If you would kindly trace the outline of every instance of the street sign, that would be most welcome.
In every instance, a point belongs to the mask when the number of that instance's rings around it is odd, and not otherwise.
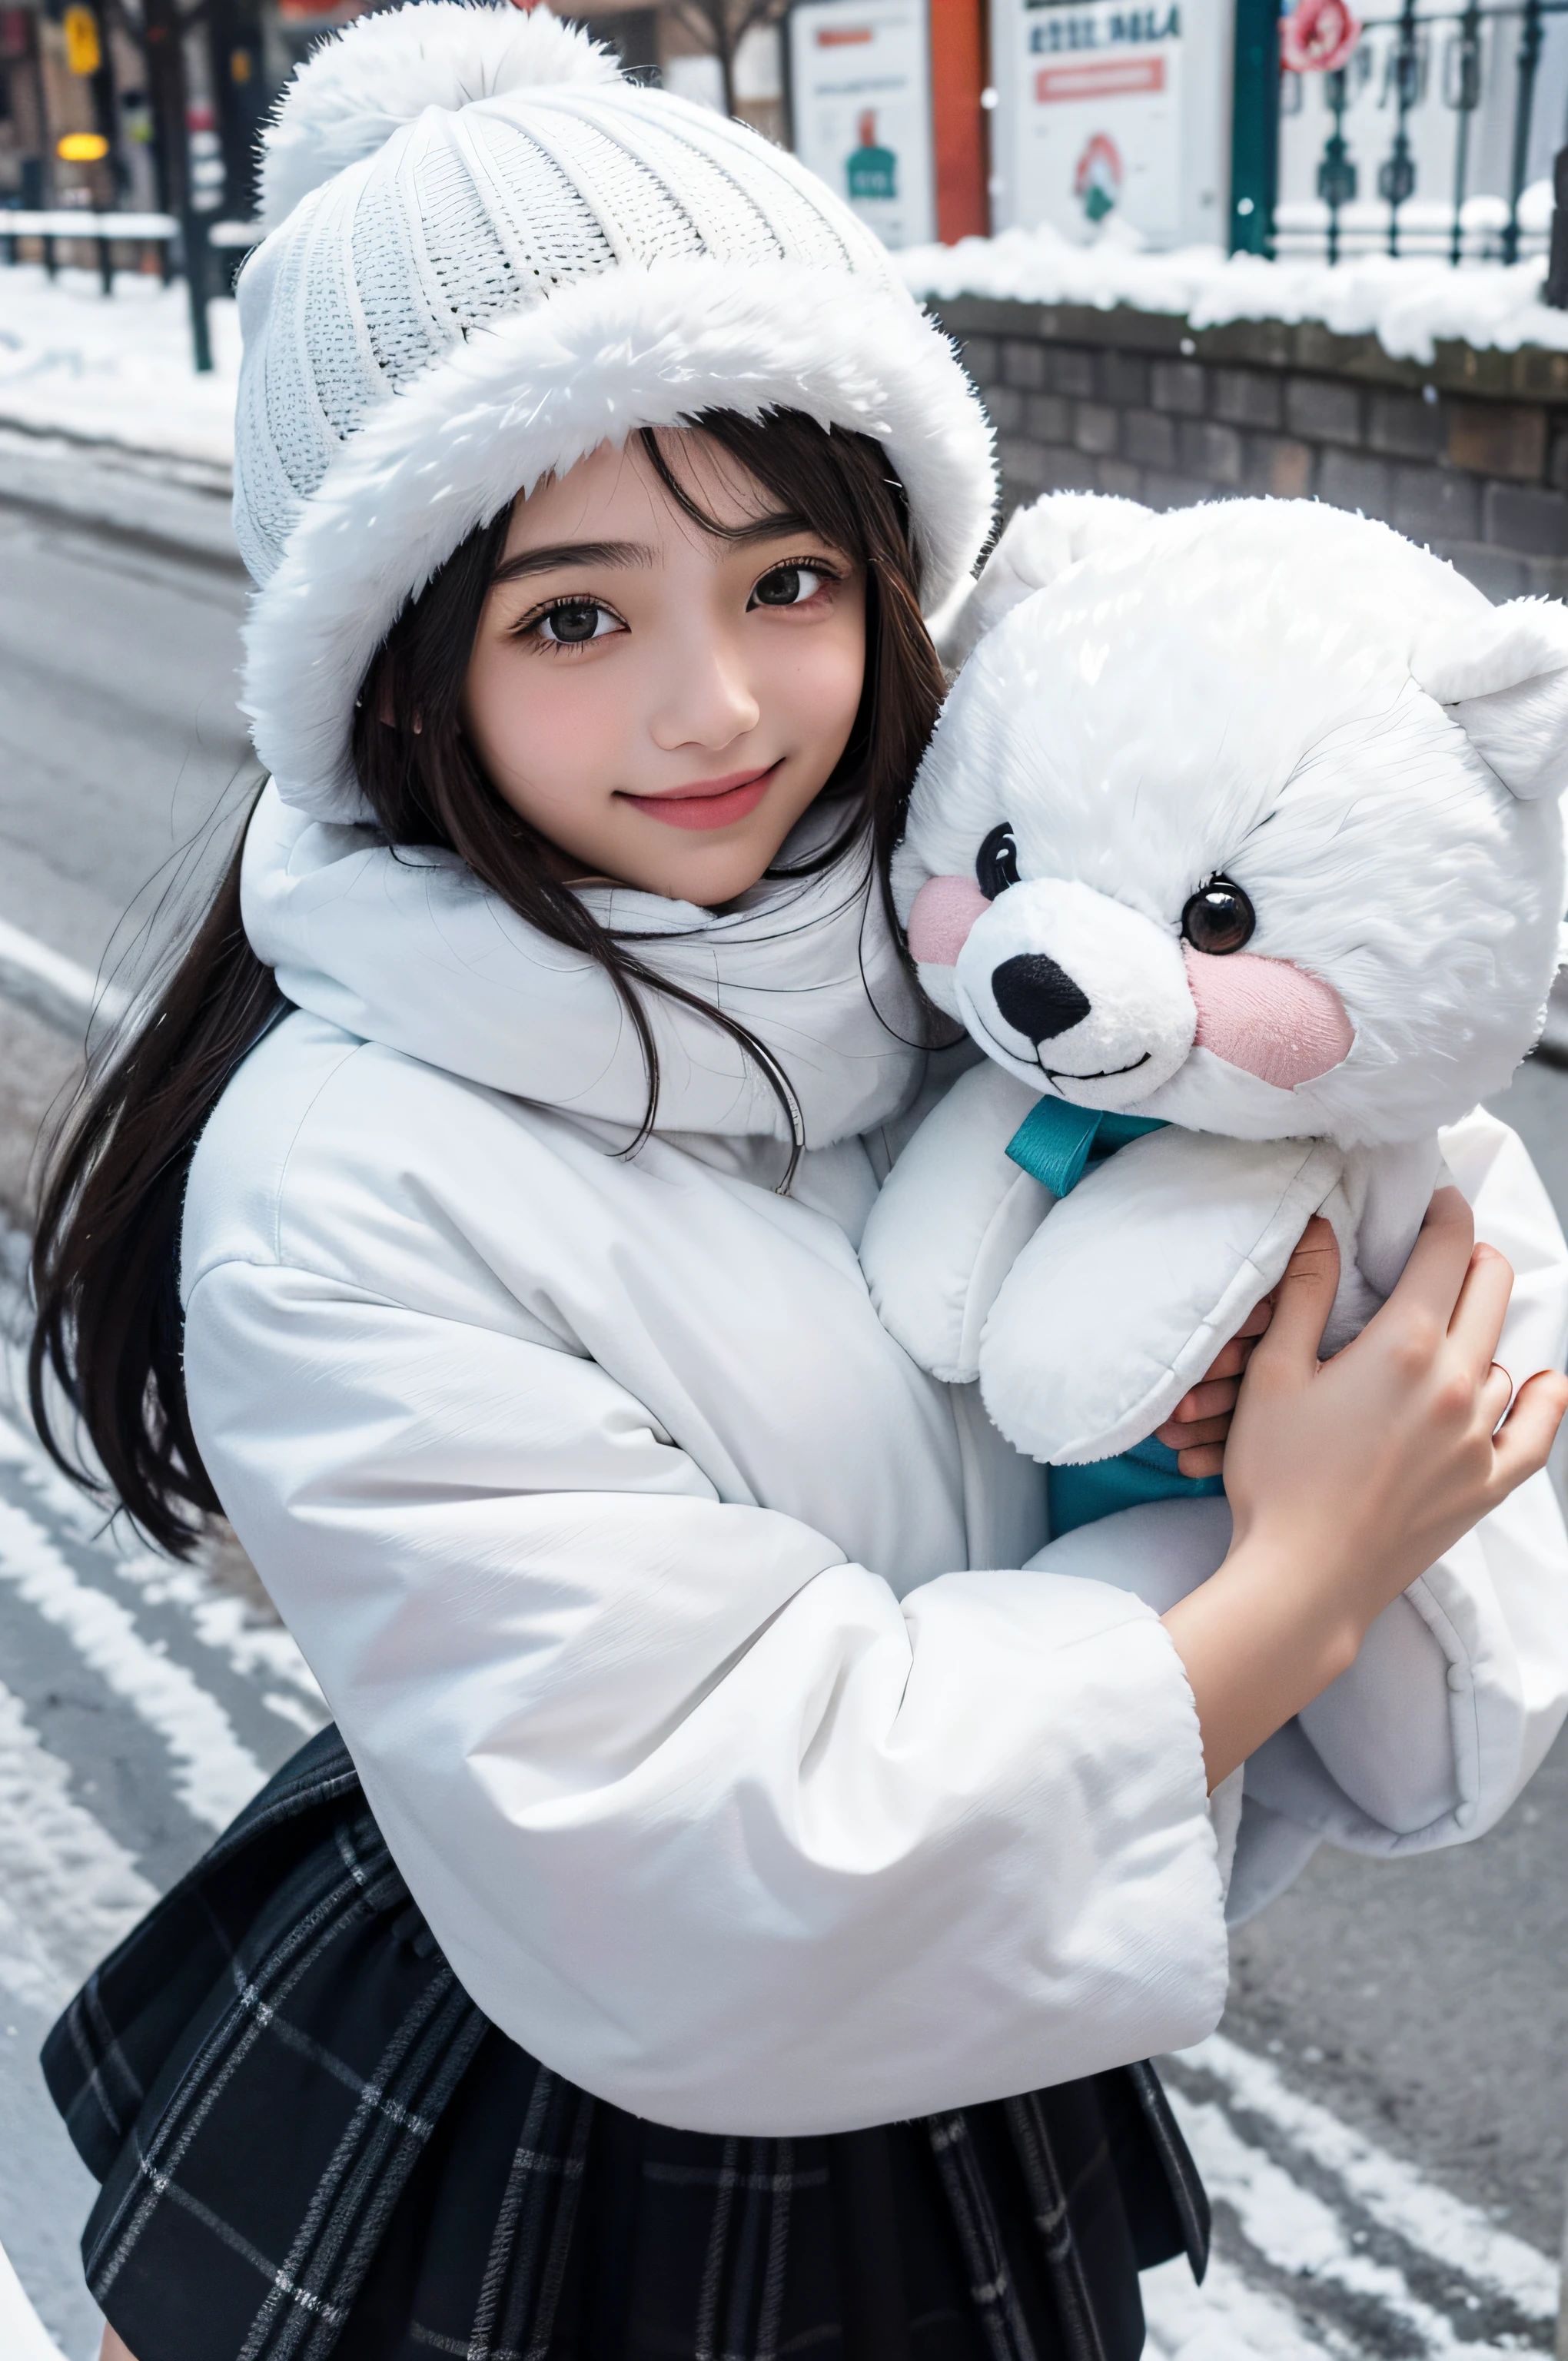
[[[928,23],[925,0],[801,0],[790,12],[791,103],[795,152],[894,248],[925,243],[936,236]]]
[[[1231,7],[1195,0],[1151,0],[1151,5],[1125,5],[1125,0],[992,0],[995,160],[993,218],[995,227],[1049,225],[1072,241],[1088,243],[1113,221],[1125,223],[1153,247],[1216,242],[1223,236]]]

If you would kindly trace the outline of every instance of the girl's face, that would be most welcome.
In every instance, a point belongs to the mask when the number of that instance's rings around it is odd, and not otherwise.
[[[708,535],[674,502],[635,437],[623,452],[606,445],[518,504],[472,651],[462,706],[462,722],[497,792],[565,855],[564,875],[604,877],[706,906],[722,906],[756,883],[840,761],[859,709],[865,667],[864,572],[774,505],[751,477],[697,434],[663,435],[661,446],[684,489],[737,540]]]

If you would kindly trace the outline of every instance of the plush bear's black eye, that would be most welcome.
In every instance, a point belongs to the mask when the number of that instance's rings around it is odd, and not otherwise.
[[[1182,914],[1181,938],[1201,954],[1223,955],[1239,950],[1251,939],[1255,928],[1255,913],[1247,895],[1231,880],[1219,873],[1188,900]]]
[[[975,863],[977,881],[981,891],[991,901],[1019,881],[1017,849],[1011,825],[1003,821],[988,833],[979,850]]]

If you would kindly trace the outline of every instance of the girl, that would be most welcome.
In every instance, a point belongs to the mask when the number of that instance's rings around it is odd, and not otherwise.
[[[1223,1877],[1207,1793],[1349,1664],[1373,1621],[1481,1516],[1496,1535],[1472,1586],[1515,1715],[1482,1802],[1499,1810],[1562,1719],[1562,1532],[1535,1486],[1568,1386],[1538,1378],[1514,1407],[1495,1360],[1510,1279],[1449,1191],[1385,1313],[1320,1371],[1332,1241],[1310,1233],[1260,1348],[1228,1452],[1237,1539],[1224,1568],[1162,1622],[1119,1587],[1017,1573],[1045,1537],[1042,1486],[964,1395],[923,1378],[876,1323],[853,1244],[888,1160],[944,1079],[886,909],[885,863],[941,686],[921,620],[972,567],[992,502],[987,430],[956,363],[853,220],[791,160],[733,125],[630,84],[548,16],[427,3],[359,22],[304,70],[270,135],[264,190],[279,225],[246,271],[236,523],[258,583],[247,676],[258,747],[272,771],[235,867],[164,998],[95,1087],[56,1169],[39,1226],[35,1396],[61,1378],[120,1500],[170,1548],[222,1503],[338,1715],[88,1986],[49,2043],[50,2081],[102,2188],[83,2251],[120,2361],[552,2356],[1133,2356],[1143,2344],[1136,2269],[1206,2240],[1201,2190],[1144,2058],[1210,2029],[1224,1998]],[[1488,1215],[1527,1230],[1540,1200],[1494,1136]],[[1242,1347],[1189,1421],[1195,1473],[1218,1448]],[[1420,1840],[1452,1839],[1467,1807],[1455,1786]],[[1427,1743],[1447,1696],[1395,1738]],[[1563,1288],[1549,1216],[1542,1285]]]

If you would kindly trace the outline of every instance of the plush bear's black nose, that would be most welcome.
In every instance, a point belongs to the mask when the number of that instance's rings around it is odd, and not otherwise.
[[[1054,1038],[1076,1026],[1090,1015],[1091,1003],[1059,964],[1042,952],[1012,956],[992,971],[992,988],[998,1010],[1008,1024],[1035,1043]]]

